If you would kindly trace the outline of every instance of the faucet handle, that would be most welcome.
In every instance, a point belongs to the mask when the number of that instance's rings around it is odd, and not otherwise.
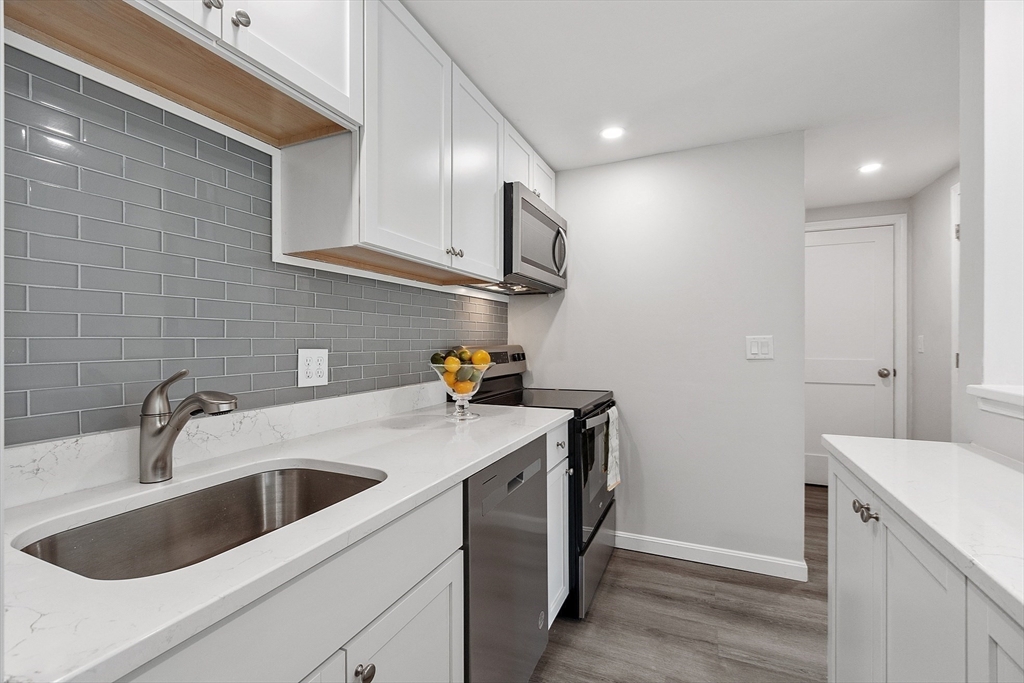
[[[160,383],[150,391],[144,400],[141,414],[144,416],[150,416],[167,414],[171,412],[168,396],[168,390],[171,385],[187,376],[190,372],[186,369],[182,369]]]

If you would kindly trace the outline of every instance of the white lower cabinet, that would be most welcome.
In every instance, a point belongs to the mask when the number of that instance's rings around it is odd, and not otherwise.
[[[378,681],[426,680],[459,682],[463,680],[463,590],[462,585],[463,499],[461,483],[413,510],[374,533],[315,566],[127,675],[123,681],[321,681],[359,681],[354,672],[359,663],[376,665]]]
[[[304,680],[308,683],[356,683],[371,679],[380,683],[399,683],[405,681],[419,681],[425,683],[461,682],[463,678],[464,603],[463,580],[463,553],[459,550],[446,562],[351,640],[338,652]]]
[[[564,424],[547,433],[547,528],[548,550],[548,628],[550,628],[569,593],[569,541],[568,530],[569,496],[568,481],[569,473],[568,446],[568,425]]]
[[[901,518],[881,502],[869,488],[834,459],[830,457],[828,643],[829,681],[1021,681],[1024,640],[1018,627],[977,589],[965,576]]]
[[[990,600],[974,585],[970,584],[967,589],[967,680],[973,683],[1024,683],[1024,630]]]

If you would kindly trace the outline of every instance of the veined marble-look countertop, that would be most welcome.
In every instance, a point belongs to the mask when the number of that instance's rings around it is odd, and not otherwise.
[[[1019,463],[981,448],[962,444],[860,437],[825,435],[822,440],[827,449],[895,512],[930,543],[1019,624],[1024,624],[1024,474]]]
[[[571,411],[548,409],[474,405],[482,419],[456,425],[442,419],[449,407],[440,404],[176,467],[172,481],[147,485],[127,480],[7,509],[4,530],[5,670],[8,681],[114,680],[126,674],[276,588],[571,418]],[[385,481],[344,501],[200,563],[160,575],[116,582],[87,579],[16,550],[47,535],[257,472],[298,465],[371,476],[386,473]]]

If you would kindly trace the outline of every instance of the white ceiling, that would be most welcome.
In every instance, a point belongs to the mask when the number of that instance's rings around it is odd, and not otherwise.
[[[557,171],[796,130],[806,130],[806,204],[808,208],[909,197],[958,162],[958,3],[947,0],[747,0],[403,0],[407,7],[468,75]],[[623,125],[627,135],[611,142],[600,138],[598,132],[609,125]],[[868,161],[882,161],[884,169],[871,177],[860,174],[857,167]]]

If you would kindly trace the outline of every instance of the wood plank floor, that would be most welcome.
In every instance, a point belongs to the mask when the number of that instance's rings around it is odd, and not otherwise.
[[[826,680],[827,488],[807,485],[805,499],[805,553],[810,579],[805,583],[616,549],[585,622],[558,618],[550,631],[550,642],[531,679],[532,683],[735,681],[822,681]]]

